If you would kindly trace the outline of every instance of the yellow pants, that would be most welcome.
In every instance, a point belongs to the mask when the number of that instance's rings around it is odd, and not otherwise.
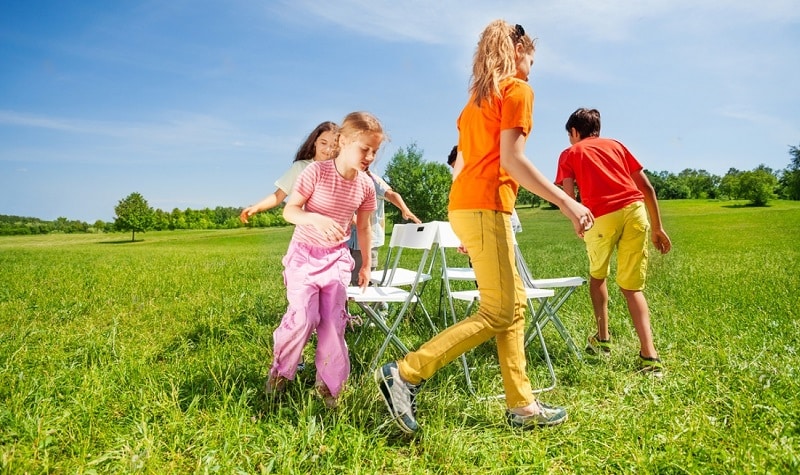
[[[509,214],[488,210],[459,210],[448,213],[452,228],[467,250],[476,275],[480,297],[480,305],[476,313],[439,333],[416,351],[409,353],[398,365],[401,377],[414,385],[429,378],[439,369],[465,352],[492,338],[496,338],[498,357],[508,408],[524,407],[534,401],[531,385],[526,372],[526,359],[524,349],[525,315],[526,302],[524,286],[515,267],[514,243]]]

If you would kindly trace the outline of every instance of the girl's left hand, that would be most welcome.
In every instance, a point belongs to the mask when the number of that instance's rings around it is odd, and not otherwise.
[[[370,270],[368,267],[362,266],[359,271],[358,284],[363,294],[370,282]]]

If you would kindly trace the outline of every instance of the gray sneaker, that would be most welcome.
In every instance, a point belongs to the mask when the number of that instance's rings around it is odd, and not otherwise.
[[[388,363],[377,369],[374,374],[374,378],[380,389],[381,394],[393,419],[403,432],[410,434],[418,430],[419,427],[415,418],[415,398],[417,387],[402,380],[400,376],[396,362]]]
[[[519,428],[524,430],[536,427],[557,425],[563,422],[567,419],[567,413],[564,407],[553,406],[537,401],[539,408],[539,413],[534,415],[524,416],[515,414],[508,410],[506,412],[507,421],[513,428]]]

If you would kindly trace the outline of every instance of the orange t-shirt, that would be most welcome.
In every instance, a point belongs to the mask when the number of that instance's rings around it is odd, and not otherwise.
[[[511,77],[500,82],[500,95],[483,101],[478,108],[474,103],[474,96],[470,98],[457,120],[459,135],[458,148],[463,154],[463,167],[451,186],[448,210],[479,209],[486,209],[512,213],[519,185],[500,165],[500,130],[519,128],[527,138],[532,127],[533,91],[526,81]]]

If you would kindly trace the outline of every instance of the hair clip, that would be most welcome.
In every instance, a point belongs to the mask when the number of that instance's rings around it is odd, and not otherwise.
[[[524,28],[520,25],[516,24],[514,28],[515,28],[514,32],[512,36],[515,42],[520,40],[524,35],[525,37],[525,32]]]

